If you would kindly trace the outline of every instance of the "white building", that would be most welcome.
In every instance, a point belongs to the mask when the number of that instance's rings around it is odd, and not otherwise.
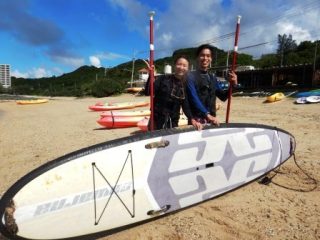
[[[6,64],[0,64],[0,83],[4,88],[8,88],[11,87],[11,80],[10,69],[10,65]]]

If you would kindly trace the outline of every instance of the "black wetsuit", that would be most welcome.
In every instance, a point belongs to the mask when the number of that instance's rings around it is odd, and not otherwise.
[[[223,101],[227,100],[228,96],[227,92],[222,89],[218,83],[217,79],[214,75],[209,73],[205,71],[196,70],[188,73],[187,76],[187,91],[192,115],[197,119],[205,119],[208,113],[212,115],[212,116],[216,116],[216,97]]]
[[[168,128],[177,127],[179,122],[180,114],[180,110],[182,106],[183,111],[188,118],[191,119],[191,113],[189,104],[188,99],[186,95],[186,84],[182,80],[178,79],[172,74],[170,75],[162,75],[157,78],[154,83],[154,129],[164,129]],[[150,92],[148,84],[146,87],[147,91],[145,92]]]

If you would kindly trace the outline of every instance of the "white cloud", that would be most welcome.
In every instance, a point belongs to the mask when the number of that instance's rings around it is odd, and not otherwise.
[[[96,67],[99,68],[101,67],[101,63],[99,58],[96,56],[90,56],[89,58],[91,65]]]
[[[85,60],[83,58],[77,57],[58,56],[52,56],[52,59],[55,61],[64,65],[71,66],[76,68],[84,65],[85,64]]]
[[[301,27],[297,26],[292,23],[288,22],[284,22],[277,24],[277,26],[279,28],[279,32],[284,32],[282,33],[289,35],[290,33],[295,41],[296,39],[296,43],[299,43],[308,39],[311,39],[311,36],[308,30],[306,29],[302,29]]]
[[[29,76],[29,74],[27,72],[23,73],[18,70],[17,71],[16,69],[12,71],[11,74],[13,76],[17,78],[28,78]]]
[[[51,71],[41,67],[37,68],[34,68],[29,71],[25,72],[20,72],[19,70],[15,69],[12,71],[11,75],[14,76],[18,78],[37,78],[50,77],[52,76],[52,72]]]
[[[106,53],[102,53],[95,55],[101,59],[108,60],[123,59],[127,59],[125,60],[131,59],[131,57],[124,55],[116,53],[108,52],[104,52]]]
[[[43,68],[36,68],[32,70],[35,78],[39,78],[52,76],[52,73],[49,71]]]
[[[227,37],[222,37],[229,33],[235,32],[236,22],[238,14],[242,16],[240,27],[239,48],[250,46],[265,42],[269,43],[264,45],[250,48],[245,50],[245,52],[254,56],[261,56],[261,54],[269,53],[277,48],[277,38],[278,34],[292,34],[294,40],[298,43],[305,40],[314,40],[319,39],[319,20],[320,2],[315,0],[291,0],[257,1],[253,2],[249,0],[226,1],[216,0],[202,0],[200,5],[198,1],[184,0],[173,0],[171,1],[166,1],[167,5],[162,11],[156,9],[156,14],[154,18],[155,30],[155,50],[156,58],[172,54],[173,50],[185,47],[194,47],[205,42],[209,42],[213,45],[225,50],[233,49],[234,41],[234,34]],[[149,30],[147,19],[148,5],[143,5],[143,1],[133,0],[108,0],[115,6],[123,10],[129,30],[134,28],[147,38]],[[168,49],[165,51],[157,51],[157,49]]]

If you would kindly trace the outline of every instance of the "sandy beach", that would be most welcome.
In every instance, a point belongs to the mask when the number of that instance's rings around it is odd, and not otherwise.
[[[320,181],[320,104],[313,104],[297,105],[293,103],[294,99],[287,98],[279,102],[267,104],[263,103],[266,98],[250,97],[233,97],[229,122],[254,123],[264,124],[281,128],[291,133],[295,136],[297,144],[296,153],[296,161],[301,169],[296,164],[293,158],[289,159],[280,169],[270,185],[264,185],[254,182],[246,186],[217,198],[149,223],[101,238],[105,240],[162,240],[191,240],[201,239],[206,240],[243,239],[301,239],[315,240],[320,239],[320,188],[311,178]],[[87,106],[100,102],[135,102],[149,100],[145,97],[124,94],[120,96],[99,99],[93,98],[80,98],[52,97],[48,103],[35,105],[17,105],[14,100],[0,101],[0,196],[20,178],[32,170],[45,163],[73,151],[99,143],[135,134],[139,128],[111,129],[103,129],[95,122],[99,117],[99,113],[90,111]],[[217,113],[221,122],[225,121],[226,103],[222,103],[222,109]]]

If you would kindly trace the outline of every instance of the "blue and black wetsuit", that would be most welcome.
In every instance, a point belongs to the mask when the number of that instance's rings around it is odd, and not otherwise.
[[[210,74],[206,71],[195,70],[197,71],[188,72],[187,77],[187,86],[188,100],[189,98],[191,112],[193,117],[200,119],[206,119],[207,114],[209,113],[213,116],[216,116],[216,96],[222,101],[226,101],[228,97],[227,91],[223,90],[218,83],[217,78],[212,74]]]

